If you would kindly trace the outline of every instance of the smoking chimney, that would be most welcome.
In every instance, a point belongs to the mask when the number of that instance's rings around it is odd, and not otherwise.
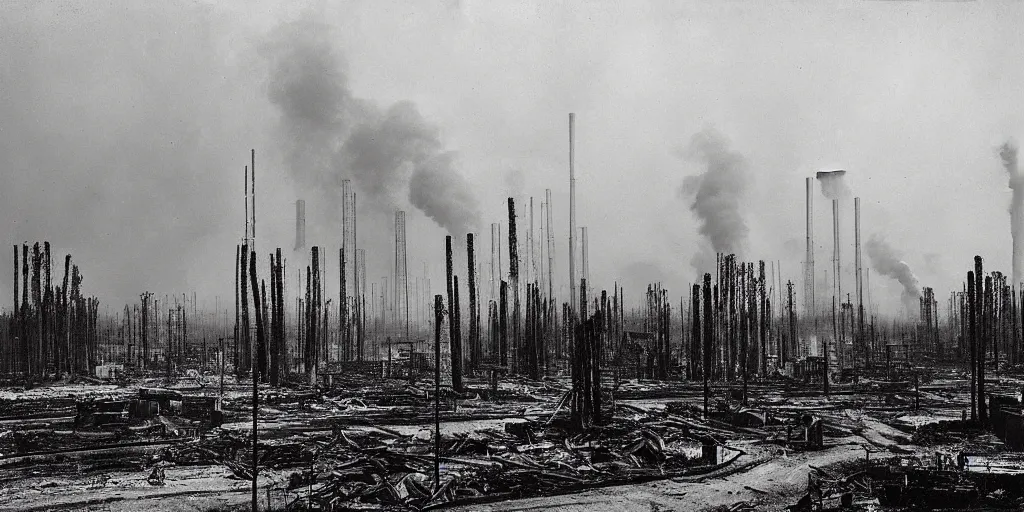
[[[861,244],[861,232],[860,197],[855,197],[854,202],[855,224],[855,258],[856,270],[855,281],[857,301],[857,319],[856,340],[860,347],[864,351],[865,363],[869,357],[867,351],[864,336],[864,317],[863,294],[863,274]]]
[[[295,244],[294,251],[305,250],[305,201],[299,198],[296,202],[296,219]]]
[[[570,209],[569,214],[570,218],[569,235],[569,276],[570,302],[569,300],[570,313],[577,308],[577,298],[576,289],[579,285],[576,275],[576,228],[575,205],[575,169],[574,165],[575,153],[575,113],[569,113],[569,162],[570,184]]]
[[[552,232],[552,208],[551,189],[545,190],[547,208],[546,227],[545,236],[546,234],[547,254],[548,261],[547,270],[548,298],[553,301],[553,274],[552,270],[553,266],[553,248],[554,238]]]
[[[813,230],[813,187],[811,178],[805,178],[806,190],[806,231],[805,284],[805,294],[804,301],[806,318],[811,319],[816,314],[815,309],[815,284]]]
[[[1024,248],[1020,247],[1024,244],[1024,176],[1020,172],[1018,165],[1018,148],[1013,142],[1006,142],[1000,149],[1000,154],[1004,167],[1009,175],[1009,186],[1012,191],[1012,196],[1009,211],[1011,218],[1012,257],[1012,271],[1014,283],[1019,283],[1024,277]]]

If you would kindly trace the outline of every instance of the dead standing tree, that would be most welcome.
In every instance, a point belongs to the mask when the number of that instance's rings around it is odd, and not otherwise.
[[[309,384],[316,384],[317,374],[318,347],[321,297],[320,292],[319,247],[315,246],[311,248],[311,265],[307,266],[306,335],[304,355],[306,373]]]
[[[271,324],[270,371],[269,379],[272,386],[279,386],[282,369],[283,356],[286,352],[285,345],[283,278],[283,262],[281,249],[277,248],[276,253],[271,255],[271,287],[272,291]]]
[[[512,316],[511,348],[514,371],[521,372],[523,363],[521,355],[522,348],[521,331],[521,308],[519,284],[519,272],[518,241],[516,233],[516,218],[514,200],[511,196],[508,200],[508,216],[509,226],[508,230],[509,250],[509,272],[513,305]]]
[[[267,376],[265,372],[266,364],[266,344],[263,320],[263,300],[261,300],[260,290],[256,270],[256,252],[252,251],[249,257],[249,274],[253,295],[253,302],[255,315],[256,331],[256,349],[255,358],[257,366],[252,369],[252,379],[257,379],[261,382],[266,382]]]
[[[446,238],[446,275],[449,310],[449,333],[450,353],[452,369],[452,387],[457,392],[462,392],[462,373],[461,340],[458,334],[458,321],[459,313],[456,293],[457,281],[453,274],[453,263],[452,238],[449,234]]]
[[[603,422],[602,407],[603,406],[601,380],[602,327],[604,321],[603,314],[599,311],[575,324],[574,331],[574,340],[572,354],[572,387],[570,391],[570,423],[573,430],[580,431]],[[586,279],[581,281],[581,303],[586,302]]]
[[[40,246],[37,241],[33,246],[32,261],[32,270],[31,291],[33,304],[34,320],[32,358],[34,364],[32,366],[32,374],[36,377],[41,377],[43,373],[42,347],[43,343],[42,337],[44,332],[42,321],[43,316],[42,307],[41,275],[41,257]]]
[[[498,308],[498,332],[499,330],[498,343],[499,365],[507,369],[509,364],[508,353],[508,283],[501,279],[499,295],[500,304]]]
[[[250,365],[252,358],[252,352],[250,344],[250,331],[248,297],[248,284],[249,280],[246,275],[248,267],[249,251],[249,246],[243,243],[239,265],[239,276],[240,287],[239,291],[241,299],[241,315],[240,336],[241,340],[238,358],[236,362],[236,370],[239,376],[246,374],[251,370]]]
[[[711,273],[705,273],[703,287],[703,313],[702,374],[704,385],[704,417],[708,418],[710,393],[710,379],[712,359],[711,351],[712,347],[713,326],[712,323],[712,296]]]
[[[976,381],[977,387],[976,396],[978,413],[977,411],[978,420],[983,424],[987,423],[987,410],[984,389],[986,349],[985,330],[985,309],[984,304],[985,290],[983,286],[983,268],[981,256],[975,256],[975,303],[974,310],[976,326],[975,332],[977,364],[977,372]]]
[[[235,314],[233,344],[234,345],[233,356],[234,366],[237,372],[241,365],[239,350],[239,342],[241,338],[241,332],[240,315],[241,311],[240,302],[241,257],[241,251],[242,249],[240,245],[236,245],[235,274]],[[145,346],[145,328],[142,333]],[[148,350],[146,357],[148,359]]]
[[[476,263],[474,249],[474,237],[473,233],[468,233],[467,237],[469,301],[470,317],[469,335],[470,355],[470,370],[475,372],[480,364],[481,354],[479,326],[480,322],[477,303],[476,276]]]
[[[19,296],[19,249],[17,244],[14,244],[13,249],[14,254],[13,293],[13,314],[11,320],[10,329],[12,342],[17,343],[20,339],[19,325],[20,319]],[[14,372],[18,370],[12,363],[20,359],[21,355],[19,346],[13,346],[11,353],[5,362],[5,369],[9,372]]]
[[[32,367],[31,342],[30,322],[29,321],[31,314],[29,299],[29,250],[26,242],[22,247],[22,300],[19,332],[21,336],[20,345],[21,349],[22,361],[21,367],[24,375],[30,375]]]

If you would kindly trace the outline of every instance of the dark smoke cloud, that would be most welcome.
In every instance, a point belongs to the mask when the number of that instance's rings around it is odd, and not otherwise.
[[[330,31],[326,26],[307,22],[293,22],[277,27],[260,48],[260,53],[269,63],[268,98],[281,114],[281,128],[285,136],[279,140],[287,144],[287,159],[291,172],[301,181],[314,186],[334,185],[339,182],[331,172],[335,154],[343,136],[367,108],[354,98],[347,87],[348,79],[342,57],[330,41]]]
[[[331,28],[311,19],[282,24],[267,38],[262,54],[269,61],[268,97],[281,113],[281,129],[290,145],[286,162],[292,174],[303,186],[316,187],[328,194],[340,194],[341,180],[351,178],[360,195],[360,206],[384,212],[404,207],[407,201],[454,235],[464,235],[467,229],[476,229],[479,217],[479,208],[465,180],[454,168],[455,157],[441,142],[438,129],[426,121],[412,102],[402,101],[386,107],[355,97],[350,88],[343,57],[331,40]]]
[[[383,201],[393,206],[401,196],[396,196],[394,192],[403,190],[413,166],[423,162],[442,149],[437,129],[427,124],[413,103],[400,102],[393,105],[375,119],[365,121],[354,130],[341,148],[342,161],[338,162],[342,171],[351,171],[364,192],[368,195],[370,200]]]
[[[1012,266],[1013,282],[1018,283],[1024,276],[1024,242],[1024,175],[1021,175],[1018,163],[1018,149],[1015,143],[1008,141],[1001,146],[1000,154],[1004,167],[1009,175],[1008,185],[1013,192],[1009,209],[1011,224],[1012,248]]]
[[[449,152],[436,155],[420,164],[416,169],[410,181],[410,202],[450,233],[457,236],[461,236],[469,232],[478,232],[478,224],[480,216],[478,204],[463,176],[453,170],[454,152]]]
[[[706,129],[693,136],[688,147],[682,154],[685,158],[699,162],[705,168],[701,174],[685,178],[679,190],[680,195],[690,200],[690,210],[698,217],[700,224],[699,231],[710,244],[712,252],[739,253],[746,243],[748,230],[741,211],[741,205],[748,186],[749,173],[746,161],[741,154],[730,149],[728,141],[712,129]],[[699,254],[695,265],[705,264],[708,258]]]
[[[845,178],[846,170],[837,170],[835,171],[821,171],[816,173],[816,177],[820,184],[822,193],[825,197],[831,200],[843,200],[849,198],[853,193],[846,183]]]
[[[910,312],[914,310],[921,295],[920,285],[918,279],[908,264],[902,260],[897,251],[889,245],[887,241],[877,235],[872,235],[865,245],[873,269],[880,274],[898,281],[903,288],[901,295],[901,300]]]

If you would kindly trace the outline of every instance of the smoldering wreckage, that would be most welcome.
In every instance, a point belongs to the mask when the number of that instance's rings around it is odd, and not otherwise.
[[[35,510],[136,507],[214,510],[349,510],[497,509],[519,502],[558,509],[560,496],[583,494],[614,486],[626,491],[660,483],[665,509],[758,510],[1017,508],[1024,506],[1024,433],[1021,296],[1010,277],[973,261],[962,291],[951,292],[942,322],[934,289],[918,289],[917,279],[881,240],[869,242],[868,252],[880,273],[899,280],[920,311],[885,321],[864,304],[859,198],[854,201],[855,274],[853,300],[834,278],[832,291],[815,290],[814,279],[805,279],[803,304],[799,308],[792,281],[783,283],[782,266],[719,252],[714,272],[705,273],[678,302],[657,282],[632,298],[616,283],[611,291],[591,289],[585,231],[576,232],[574,185],[570,190],[570,300],[562,302],[554,295],[552,196],[546,191],[536,237],[533,202],[523,217],[509,197],[506,239],[492,224],[489,265],[484,265],[473,234],[466,235],[466,278],[461,286],[454,263],[461,240],[446,239],[446,295],[430,296],[426,276],[409,291],[404,211],[395,215],[395,266],[391,284],[367,297],[366,250],[357,246],[354,190],[347,181],[343,188],[343,245],[338,253],[338,303],[326,298],[327,252],[305,243],[305,204],[296,203],[296,247],[291,257],[305,267],[304,282],[287,282],[290,267],[279,247],[271,253],[268,275],[258,275],[255,229],[255,151],[246,175],[245,237],[236,250],[235,319],[201,311],[194,296],[160,297],[148,292],[116,314],[100,315],[98,299],[83,297],[82,274],[67,255],[61,284],[56,284],[49,243],[14,246],[14,306],[0,326],[4,389],[0,398],[0,508]],[[839,213],[845,203],[840,171],[817,176],[832,201],[835,275],[841,275]],[[807,178],[808,276],[814,276],[812,179]],[[694,210],[713,225],[716,212]]]

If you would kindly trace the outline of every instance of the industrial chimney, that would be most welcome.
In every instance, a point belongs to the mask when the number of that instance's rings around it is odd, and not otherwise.
[[[579,284],[576,278],[576,228],[575,205],[575,113],[569,113],[569,157],[570,191],[570,207],[569,214],[570,218],[569,235],[569,278],[570,300],[569,305],[571,313],[578,308],[576,300],[576,291]]]
[[[805,181],[806,189],[806,245],[805,272],[804,276],[805,284],[804,302],[806,319],[814,321],[816,327],[816,317],[817,313],[815,305],[815,300],[816,296],[815,285],[814,243],[813,238],[813,192],[812,179],[808,177]],[[815,337],[818,335],[816,328],[813,333]],[[808,327],[812,324],[808,323]]]
[[[295,242],[294,251],[305,250],[305,201],[299,198],[296,202],[296,219]]]

